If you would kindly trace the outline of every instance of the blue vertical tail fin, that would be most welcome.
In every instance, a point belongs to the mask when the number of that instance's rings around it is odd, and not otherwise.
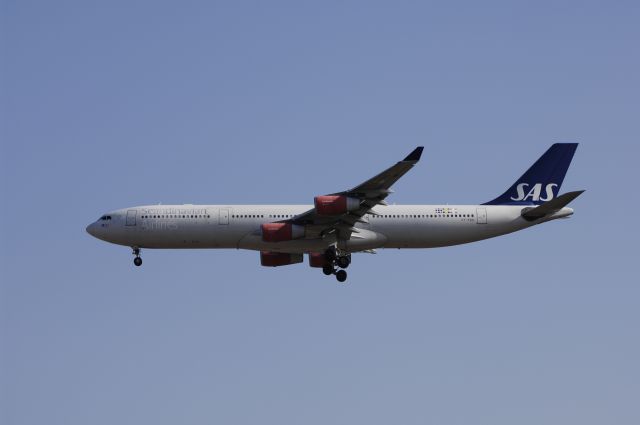
[[[500,196],[484,205],[539,205],[556,197],[559,191],[578,144],[574,143],[555,143],[508,189]]]

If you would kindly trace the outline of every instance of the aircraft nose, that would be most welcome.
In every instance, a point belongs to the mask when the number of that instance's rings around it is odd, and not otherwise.
[[[95,222],[90,224],[86,227],[87,234],[88,233],[93,236],[96,237],[97,232],[96,231],[96,224]]]

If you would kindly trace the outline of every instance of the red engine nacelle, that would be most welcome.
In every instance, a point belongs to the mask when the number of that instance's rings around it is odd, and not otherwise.
[[[274,267],[300,263],[303,261],[303,254],[291,254],[287,253],[267,252],[260,252],[261,266]]]
[[[342,195],[326,195],[324,196],[316,196],[314,199],[314,203],[316,211],[319,215],[337,215],[347,213],[347,212],[357,210],[360,206],[360,199],[349,197]]]
[[[266,242],[275,242],[288,241],[300,238],[304,236],[304,227],[302,226],[289,223],[266,223],[261,225],[262,236],[262,240]]]
[[[330,264],[326,257],[323,253],[318,253],[310,252],[309,255],[309,263],[310,267],[322,268],[326,265]]]

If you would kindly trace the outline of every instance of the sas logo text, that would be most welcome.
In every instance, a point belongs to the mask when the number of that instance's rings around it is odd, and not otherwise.
[[[517,193],[517,197],[511,197],[510,199],[514,201],[525,201],[530,200],[535,202],[542,201],[548,201],[554,198],[553,188],[559,186],[554,183],[550,183],[545,186],[545,197],[541,197],[542,187],[542,183],[538,183],[534,185],[529,189],[528,188],[530,185],[527,183],[521,183],[516,186]],[[529,190],[528,191],[525,196],[525,190]]]

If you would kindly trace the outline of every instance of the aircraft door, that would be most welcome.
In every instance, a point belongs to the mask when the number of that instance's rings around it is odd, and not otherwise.
[[[220,209],[219,210],[219,224],[222,225],[228,225],[229,223],[229,208],[222,208]]]
[[[477,224],[487,224],[487,215],[486,208],[477,208],[476,214],[477,220]]]
[[[126,226],[135,226],[136,224],[136,216],[137,212],[134,208],[134,210],[128,210],[126,214]]]

